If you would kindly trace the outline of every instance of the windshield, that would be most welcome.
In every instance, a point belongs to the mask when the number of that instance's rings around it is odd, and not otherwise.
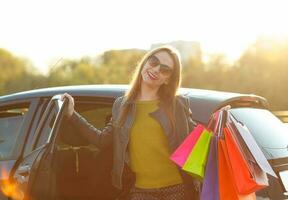
[[[267,159],[286,157],[288,156],[288,127],[283,123],[269,111],[264,109],[252,108],[235,108],[231,110],[232,114],[240,121],[246,125],[254,137],[257,143],[260,147],[265,155]]]

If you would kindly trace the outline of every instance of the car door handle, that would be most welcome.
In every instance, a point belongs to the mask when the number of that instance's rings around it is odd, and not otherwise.
[[[17,171],[18,171],[18,174],[20,174],[24,176],[28,175],[30,173],[31,167],[28,165],[22,165],[24,166],[20,166]]]

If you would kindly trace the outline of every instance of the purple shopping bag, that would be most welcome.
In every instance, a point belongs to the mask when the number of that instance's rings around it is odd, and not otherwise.
[[[205,174],[205,178],[204,178],[202,190],[201,195],[201,200],[220,200],[219,195],[218,176],[218,161],[217,161],[218,141],[217,136],[214,135],[211,140],[211,141],[208,160],[206,165]]]

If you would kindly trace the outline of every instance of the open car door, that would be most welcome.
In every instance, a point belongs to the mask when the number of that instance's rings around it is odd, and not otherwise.
[[[66,102],[61,101],[61,95],[57,95],[52,97],[43,115],[40,120],[39,124],[34,134],[32,141],[31,153],[22,158],[16,168],[13,177],[15,181],[15,199],[36,200],[40,199],[43,200],[53,199],[53,175],[52,171],[53,159],[53,153],[55,149],[55,141],[58,131],[60,127],[63,116],[63,112]]]

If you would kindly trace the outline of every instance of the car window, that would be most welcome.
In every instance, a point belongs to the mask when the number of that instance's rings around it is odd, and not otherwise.
[[[108,122],[109,122],[111,118],[112,106],[112,101],[111,103],[107,102],[100,102],[96,100],[92,99],[88,101],[86,100],[82,100],[84,101],[79,100],[75,102],[75,110],[83,117],[92,125],[98,129],[103,129]],[[61,145],[84,146],[90,145],[89,141],[81,134],[79,129],[71,124],[72,123],[68,119],[64,117],[63,123],[61,123],[61,125],[58,131],[57,136],[58,136],[57,143]]]
[[[246,125],[252,134],[265,155],[268,159],[273,158],[279,158],[288,156],[288,127],[283,123],[269,111],[264,109],[252,108],[235,108],[231,110],[232,113],[238,120]]]
[[[49,137],[58,112],[59,110],[59,109],[56,103],[53,101],[51,106],[47,109],[49,109],[47,114],[46,117],[45,122],[41,129],[37,139],[36,144],[34,147],[34,149],[35,149],[47,143]]]
[[[29,105],[24,105],[26,106],[17,105],[19,106],[9,106],[9,108],[5,109],[4,108],[0,110],[0,160],[4,160],[13,159],[14,155],[13,156],[13,151],[15,147],[17,141],[17,137],[18,137],[20,132],[20,128],[25,117],[28,111]]]
[[[288,170],[286,170],[281,172],[280,171],[279,175],[282,181],[286,192],[285,192],[287,196],[288,194]]]
[[[99,129],[103,128],[110,119],[111,117],[112,107],[113,106],[108,104],[90,103],[80,103],[78,104],[77,104],[75,109],[86,119],[94,126]]]

